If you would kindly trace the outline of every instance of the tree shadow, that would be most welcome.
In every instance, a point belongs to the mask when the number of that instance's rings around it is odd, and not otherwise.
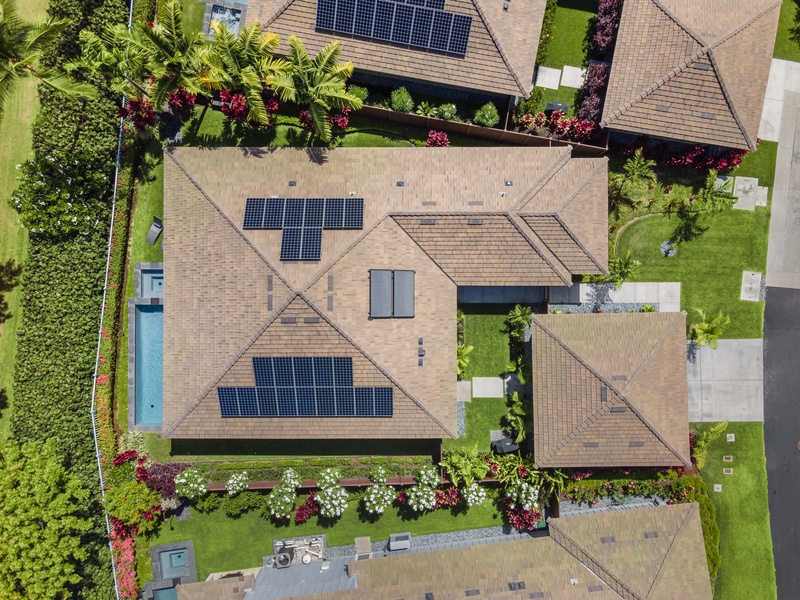
[[[790,27],[789,32],[791,40],[800,46],[800,0],[794,0],[795,5],[795,11],[794,26]]]
[[[8,302],[5,295],[12,291],[20,284],[23,268],[21,264],[12,259],[10,259],[4,263],[0,263],[0,323],[4,322],[13,316],[9,309]]]
[[[686,210],[680,209],[677,214],[679,220],[678,224],[671,234],[670,239],[674,244],[692,241],[698,238],[709,229],[709,226],[703,226],[700,221],[702,213],[691,213]]]

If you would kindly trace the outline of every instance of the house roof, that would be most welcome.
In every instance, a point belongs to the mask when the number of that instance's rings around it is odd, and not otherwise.
[[[463,57],[370,39],[316,29],[317,0],[250,0],[246,19],[248,23],[259,22],[265,29],[280,35],[282,41],[279,52],[288,52],[288,36],[297,34],[310,54],[315,53],[334,40],[342,41],[344,59],[352,61],[356,69],[370,73],[504,95],[527,96],[532,86],[536,56],[546,4],[546,0],[517,0],[508,3],[508,10],[503,9],[503,3],[486,0],[445,0],[443,10],[472,17],[472,24],[466,53]]]
[[[755,150],[781,4],[781,0],[721,0],[711,3],[688,0],[626,0],[622,12],[601,125],[610,129],[688,142]]]
[[[249,574],[206,581],[176,585],[177,600],[245,600],[248,591],[253,588],[255,579],[253,574]]]
[[[688,437],[688,393],[685,363],[685,313],[667,313],[533,315],[532,326],[534,456],[538,467],[669,466],[690,464]]]
[[[165,151],[165,220],[171,230],[164,243],[164,272],[168,285],[164,331],[163,435],[198,439],[203,437],[296,439],[308,436],[308,418],[221,418],[217,387],[254,387],[253,358],[264,356],[339,356],[352,358],[354,386],[393,388],[393,418],[314,418],[314,432],[318,438],[439,438],[456,435],[455,311],[458,285],[568,285],[576,272],[604,273],[607,262],[605,207],[607,189],[606,159],[571,159],[569,148],[370,148],[306,149],[176,148]],[[242,229],[246,198],[270,196],[364,198],[364,229],[324,231],[320,261],[280,261],[281,230]],[[370,319],[370,269],[414,270],[416,315],[413,319]],[[419,338],[426,353],[421,367],[418,360]]]

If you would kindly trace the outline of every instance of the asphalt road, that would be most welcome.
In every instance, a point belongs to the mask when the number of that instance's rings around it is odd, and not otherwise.
[[[800,290],[768,286],[765,314],[764,335],[764,414],[770,517],[777,580],[778,600],[800,600],[800,496],[800,309]]]

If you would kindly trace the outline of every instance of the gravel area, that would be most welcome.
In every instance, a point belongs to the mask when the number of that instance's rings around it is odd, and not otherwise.
[[[764,275],[762,274],[760,282],[760,286],[759,301],[766,301],[766,279]]]
[[[559,505],[560,513],[562,517],[572,513],[581,512],[591,508],[596,510],[636,504],[641,505],[658,505],[667,503],[666,498],[656,497],[637,496],[615,497],[601,497],[593,507],[586,503],[573,503],[569,500],[561,501]]]
[[[466,419],[465,402],[457,402],[457,433],[459,437],[466,436],[467,433],[466,428]]]
[[[569,313],[574,314],[593,313],[598,307],[602,312],[611,313],[626,313],[630,311],[635,312],[641,312],[642,307],[646,304],[650,304],[658,313],[659,309],[659,303],[602,303],[599,306],[593,303],[586,303],[582,304],[549,304],[550,313],[560,310],[565,314]]]

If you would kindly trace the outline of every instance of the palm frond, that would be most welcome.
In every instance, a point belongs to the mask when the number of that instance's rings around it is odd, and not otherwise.
[[[97,91],[95,87],[89,84],[75,81],[64,74],[50,70],[44,69],[32,70],[32,74],[41,82],[46,85],[65,94],[72,96],[77,96],[88,99],[97,99]]]

